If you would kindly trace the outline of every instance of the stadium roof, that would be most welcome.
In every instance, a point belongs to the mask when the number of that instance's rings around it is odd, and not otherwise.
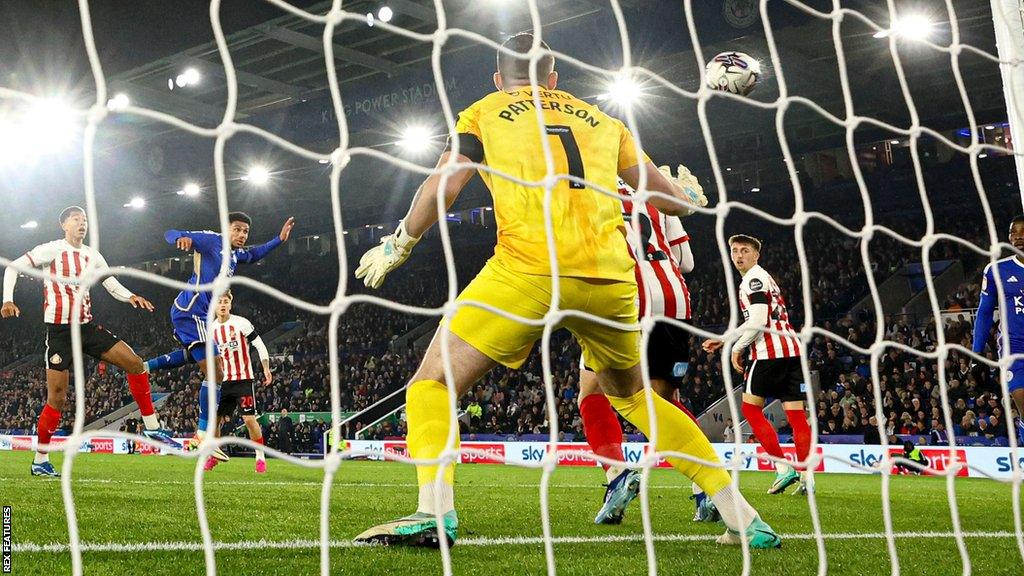
[[[112,262],[147,257],[165,251],[159,232],[166,227],[214,226],[212,142],[165,125],[118,115],[103,124],[99,137],[97,185],[101,222],[136,222],[136,227],[103,227]],[[92,15],[111,94],[123,92],[137,105],[165,112],[201,126],[215,127],[223,115],[226,97],[224,70],[212,38],[206,2],[181,2],[172,12],[168,5],[94,6]],[[220,10],[239,85],[238,120],[258,125],[297,143],[327,153],[338,144],[338,132],[327,90],[321,26],[262,2],[226,0]],[[335,34],[334,52],[353,145],[371,146],[399,156],[395,144],[405,126],[424,123],[440,142],[444,133],[430,62],[432,46],[360,20],[346,21]],[[227,151],[231,208],[251,211],[260,223],[286,210],[299,216],[301,232],[329,231],[327,168],[286,153],[252,136],[233,137]],[[67,204],[83,202],[80,151],[73,146],[60,155],[32,165],[0,166],[0,198],[32,198],[0,214],[3,244],[21,249],[54,235],[49,216]],[[806,97],[838,117],[845,115],[830,21],[812,17],[786,3],[773,3],[769,15],[790,94]],[[684,89],[696,90],[699,68],[680,3],[620,1],[628,27],[634,61]],[[874,29],[849,16],[840,27],[856,112],[904,126],[910,123],[886,40],[874,38]],[[539,3],[544,33],[555,49],[611,71],[622,64],[618,32],[608,0],[551,0]],[[705,59],[722,50],[741,50],[760,57],[768,72],[752,98],[767,103],[778,97],[778,71],[772,68],[756,1],[694,2],[694,17]],[[701,167],[708,160],[693,101],[648,82],[647,101],[636,109],[645,146],[655,159]],[[346,226],[397,218],[404,210],[419,178],[378,161],[357,158],[343,172]],[[939,130],[967,126],[967,118],[954,83],[948,53],[901,41],[898,51],[922,119]],[[50,26],[50,15],[32,3],[7,24],[22,33],[12,35],[19,77],[0,78],[0,85],[33,91],[23,72],[44,70],[46,77],[71,77],[80,107],[89,104],[92,79],[79,51],[68,52],[63,62],[52,52],[55,41],[32,33],[28,13]],[[761,109],[717,99],[708,106],[716,148],[722,161],[778,156],[774,109]],[[442,73],[456,111],[490,90],[491,50],[463,37],[452,37],[443,48]],[[495,40],[531,27],[529,15],[518,3],[461,0],[444,3],[449,26],[464,28]],[[959,60],[979,123],[1005,118],[997,65],[966,51]],[[795,152],[842,145],[843,131],[803,105],[792,104],[787,112],[787,132]],[[423,0],[345,1],[348,12],[376,14],[385,4],[394,11],[393,25],[424,34],[436,30],[433,2]],[[957,18],[962,42],[995,51],[988,0],[957,2]],[[595,98],[609,80],[562,63],[562,86],[582,97]],[[273,170],[272,186],[260,191],[242,178],[255,162]],[[863,2],[851,5],[885,26],[889,15],[881,2]],[[75,11],[52,15],[64,21],[67,42],[81,42]],[[937,23],[931,40],[939,45],[950,42],[944,11],[928,15]],[[203,77],[197,85],[169,89],[168,82],[191,67]],[[146,198],[150,208],[125,216],[123,205],[136,196]],[[476,182],[462,202],[471,205],[486,202],[486,191]],[[203,195],[190,201],[176,194],[189,181],[201,186]],[[294,5],[313,12],[325,12],[331,2],[295,1]],[[888,136],[868,125],[858,135],[858,140]],[[34,232],[17,228],[28,219],[44,223]],[[817,9],[831,10],[831,1],[815,0]],[[426,165],[434,161],[430,154],[411,158]],[[50,51],[36,51],[48,41]]]

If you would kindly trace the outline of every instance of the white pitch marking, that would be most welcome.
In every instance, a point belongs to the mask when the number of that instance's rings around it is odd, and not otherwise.
[[[104,543],[81,543],[82,552],[132,553],[137,552],[198,552],[203,550],[202,542],[180,542]],[[252,540],[233,542],[213,542],[214,550],[230,551],[270,549],[283,550],[319,549],[321,541],[308,539],[296,539],[282,541]],[[482,547],[518,545],[540,545],[544,543],[544,537],[477,537],[457,540],[459,547],[471,546]],[[584,536],[565,536],[552,538],[553,544],[591,544],[643,542],[643,534],[630,535]],[[42,544],[32,543],[15,543],[12,551],[16,553],[66,553],[69,548],[67,544],[59,543]],[[714,541],[718,536],[714,534],[663,534],[652,536],[656,542],[699,542]],[[822,536],[827,540],[862,540],[885,539],[884,532],[854,533],[827,533]],[[892,533],[896,539],[930,539],[953,538],[953,532],[931,532],[912,531]],[[962,533],[965,538],[1014,538],[1015,534],[1009,531],[976,531]],[[368,545],[342,540],[332,540],[329,547],[342,549],[364,547]],[[814,533],[797,534],[779,534],[785,540],[814,540]]]

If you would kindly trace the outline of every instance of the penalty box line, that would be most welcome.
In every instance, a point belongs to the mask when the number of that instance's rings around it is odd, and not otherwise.
[[[204,550],[202,542],[180,541],[176,542],[106,543],[81,543],[81,552],[118,553],[161,552],[200,552]],[[308,550],[320,549],[320,540],[302,539],[280,541],[252,540],[233,542],[213,542],[213,549],[221,551],[278,550]],[[544,537],[478,537],[458,539],[458,547],[524,546],[541,545],[545,543]],[[582,536],[564,536],[551,538],[552,544],[580,544],[639,543],[645,541],[642,534],[630,535]],[[37,543],[14,543],[13,553],[68,553],[69,545],[61,543],[41,544]],[[652,536],[655,542],[712,542],[719,534],[661,534]],[[825,533],[821,536],[826,540],[875,540],[887,538],[885,532],[847,533]],[[955,537],[953,532],[904,531],[892,533],[896,539],[942,539]],[[973,531],[963,533],[964,538],[984,538],[991,539],[1014,538],[1016,533],[1008,531]],[[332,540],[329,544],[332,549],[366,548],[374,546],[345,540]],[[816,537],[813,533],[794,534],[782,533],[783,540],[812,540]]]

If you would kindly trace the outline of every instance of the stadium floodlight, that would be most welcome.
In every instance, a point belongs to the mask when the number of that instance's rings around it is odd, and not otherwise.
[[[269,182],[271,174],[267,168],[261,165],[257,165],[251,167],[245,176],[241,179],[257,185],[262,185]]]
[[[322,158],[323,159],[319,159],[318,162],[320,164],[328,164],[330,163],[330,159]]]
[[[21,152],[27,151],[38,153],[63,148],[73,138],[77,121],[73,108],[60,98],[50,98],[36,102],[27,112],[10,127],[12,140],[20,142]]]
[[[890,141],[890,144],[895,145],[896,145],[900,144],[900,140],[896,139],[894,139]]]
[[[750,192],[755,193],[760,192],[760,188],[758,187],[754,187],[752,188],[751,188]]]
[[[643,94],[641,87],[633,78],[627,75],[619,75],[607,86],[606,93],[599,96],[598,100],[609,100],[621,106],[630,106],[637,102]]]
[[[20,228],[25,229],[34,229],[38,227],[38,222],[34,220],[30,220],[21,225]]]
[[[193,86],[198,85],[201,79],[201,76],[199,72],[196,68],[189,68],[176,76],[173,83],[179,87]]]
[[[414,125],[406,128],[403,132],[400,139],[397,143],[398,146],[412,152],[422,152],[428,149],[432,142],[433,137],[428,129],[421,125]]]
[[[196,196],[200,193],[201,189],[199,185],[195,183],[190,182],[185,185],[181,191],[182,194],[186,196],[192,197]]]
[[[876,38],[885,38],[891,35],[905,38],[909,40],[925,40],[932,30],[933,24],[926,16],[919,14],[915,14],[899,18],[892,25],[890,29],[877,32],[873,35]]]
[[[387,23],[391,21],[393,17],[393,10],[388,6],[384,6],[380,8],[377,14],[377,19],[384,23]]]
[[[369,27],[373,27],[375,22],[375,18],[372,12],[368,12],[366,15],[366,20]]]
[[[987,130],[994,130],[995,128],[995,126],[993,125],[986,125],[985,128]]]
[[[108,100],[107,107],[111,110],[123,110],[130,105],[130,98],[124,93],[118,93]]]
[[[145,200],[140,197],[134,197],[128,202],[123,205],[125,208],[140,209],[145,206]]]

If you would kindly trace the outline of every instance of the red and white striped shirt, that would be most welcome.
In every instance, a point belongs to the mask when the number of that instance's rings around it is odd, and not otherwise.
[[[250,342],[249,337],[255,330],[249,319],[231,314],[225,322],[215,319],[208,329],[213,338],[214,343],[218,348],[224,372],[224,382],[255,379],[250,354]],[[265,354],[265,349],[261,340],[257,347],[262,358]],[[259,339],[258,335],[253,342],[254,346]]]
[[[92,321],[91,302],[88,288],[80,285],[79,280],[91,262],[99,266],[106,266],[106,261],[99,252],[86,245],[76,248],[65,240],[61,239],[34,247],[24,255],[33,267],[40,268],[47,267],[52,277],[68,280],[44,280],[44,322],[52,324],[71,324],[72,310],[76,302],[80,304],[79,319],[82,324]]]
[[[748,317],[751,304],[766,303],[769,308],[765,327],[782,333],[760,332],[750,346],[750,360],[796,357],[800,355],[800,341],[790,322],[785,301],[777,284],[771,275],[759,265],[754,265],[742,278],[739,290],[740,307],[746,319]]]
[[[649,204],[623,199],[623,217],[626,223],[628,242],[631,254],[636,263],[635,272],[639,296],[639,315],[661,316],[685,320],[692,319],[690,293],[680,268],[680,264],[672,249],[690,240],[678,217],[665,215]],[[620,195],[632,195],[630,188],[623,186],[619,188]],[[636,226],[633,221],[634,205],[636,205]]]

